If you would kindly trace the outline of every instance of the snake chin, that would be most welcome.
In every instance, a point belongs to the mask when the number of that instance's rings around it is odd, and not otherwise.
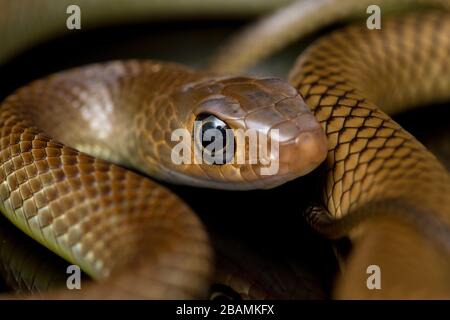
[[[176,185],[183,185],[200,188],[206,188],[222,190],[237,191],[245,191],[261,189],[273,189],[283,184],[296,179],[301,176],[290,174],[281,174],[270,176],[263,176],[259,179],[252,181],[229,181],[221,179],[202,178],[193,176],[177,171],[166,171],[166,176],[162,177],[161,179]],[[310,171],[311,171],[317,167],[315,165]]]

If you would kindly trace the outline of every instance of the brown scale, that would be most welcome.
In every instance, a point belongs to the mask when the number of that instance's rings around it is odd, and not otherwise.
[[[348,233],[355,242],[354,252],[348,263],[348,272],[336,290],[337,297],[450,297],[448,268],[450,257],[450,179],[447,170],[426,148],[381,110],[377,106],[390,113],[396,113],[407,107],[450,100],[450,72],[448,55],[450,50],[450,16],[445,13],[432,12],[425,14],[413,14],[383,22],[382,30],[369,31],[363,27],[355,26],[336,32],[316,42],[300,57],[290,75],[290,80],[298,89],[328,135],[328,153],[323,203],[327,213],[317,208],[311,211],[308,217],[315,228],[331,237],[339,237]],[[388,280],[380,293],[366,289],[364,281],[356,279],[365,276],[366,265],[381,264],[381,268]],[[380,240],[380,232],[389,233],[379,227],[392,219],[393,226],[399,224],[398,219],[408,223],[410,228],[400,224],[398,233]],[[420,271],[424,263],[436,266],[436,277],[429,276],[427,267]],[[406,277],[412,274],[419,279],[426,279],[427,284],[417,283]],[[368,243],[375,247],[370,253],[366,252]],[[404,256],[412,246],[416,249]],[[402,270],[414,270],[409,273],[402,274]],[[365,220],[372,215],[377,217],[373,220]]]
[[[90,150],[102,155],[108,155],[110,151],[107,136],[101,137],[92,125],[96,115],[91,115],[83,122],[83,109],[88,105],[95,106],[88,111],[108,112],[108,98],[117,91],[101,87],[106,83],[99,81],[89,87],[89,81],[95,81],[92,76],[85,85],[75,70],[72,77],[66,78],[55,76],[47,81],[39,81],[9,97],[1,106],[0,119],[1,135],[0,168],[2,209],[13,223],[37,240],[69,261],[77,264],[94,278],[103,281],[99,286],[87,285],[88,290],[82,290],[82,296],[92,298],[183,298],[204,296],[208,289],[211,266],[211,253],[206,234],[197,218],[186,205],[164,188],[141,176],[78,151],[52,139],[40,132],[39,127],[47,128],[47,133],[55,134],[63,140],[80,146],[94,135],[97,145]],[[118,62],[109,64],[104,73],[98,72],[99,66],[85,69],[78,74],[94,73],[98,76],[107,78],[110,86],[118,86],[113,75],[118,70],[131,75],[138,63],[123,64]],[[69,122],[65,128],[58,125],[57,117],[61,110],[73,116],[71,120],[78,120],[78,137],[74,137]],[[51,293],[48,297],[77,297],[71,292],[62,290]],[[103,95],[89,94],[94,89],[103,91]],[[69,78],[74,82],[72,87],[65,86]],[[160,65],[146,64],[156,70]],[[118,275],[105,281],[111,274]],[[121,110],[118,102],[114,106]]]
[[[326,154],[324,132],[294,88],[285,82],[274,78],[227,77],[208,75],[175,64],[133,60],[91,65],[54,74],[23,87],[8,97],[0,107],[0,157],[2,161],[0,166],[2,211],[14,224],[45,246],[72,263],[76,264],[95,279],[104,282],[92,285],[73,296],[66,290],[51,294],[47,297],[118,298],[183,298],[204,297],[207,292],[213,265],[210,244],[200,221],[182,201],[163,187],[147,178],[113,164],[119,164],[167,181],[207,187],[254,188],[280,184],[312,170],[323,161]],[[265,181],[251,163],[243,165],[175,164],[171,158],[171,151],[175,142],[171,141],[171,132],[180,128],[192,133],[194,121],[202,111],[218,117],[232,128],[263,130],[276,127],[280,129],[281,150],[285,150],[280,167],[285,175],[271,175]],[[289,116],[281,114],[275,119],[269,116],[277,104],[283,101],[291,110]],[[302,121],[309,125],[301,127],[290,125]],[[301,157],[295,154],[294,150],[303,150]],[[60,124],[62,119],[68,119],[67,125]],[[235,111],[244,113],[237,119]]]

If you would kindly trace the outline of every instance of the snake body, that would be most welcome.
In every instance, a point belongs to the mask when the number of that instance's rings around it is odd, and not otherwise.
[[[134,66],[117,63],[101,69],[93,67],[68,77],[55,76],[51,81],[39,82],[18,94],[7,99],[2,105],[1,111],[2,143],[2,211],[14,213],[8,218],[31,236],[68,260],[75,262],[95,279],[105,278],[117,268],[123,268],[132,262],[134,272],[125,274],[116,284],[119,288],[132,279],[127,279],[130,275],[148,271],[147,264],[156,268],[148,280],[154,283],[151,290],[133,290],[135,297],[147,297],[172,296],[170,280],[177,282],[175,296],[182,297],[199,294],[197,285],[192,286],[191,280],[184,284],[182,280],[184,272],[193,273],[195,281],[204,281],[209,275],[210,251],[206,236],[196,217],[174,196],[149,180],[110,164],[81,153],[42,134],[41,129],[46,122],[46,129],[52,128],[63,133],[70,133],[65,126],[58,126],[55,108],[64,104],[68,109],[56,108],[62,112],[71,112],[72,119],[95,119],[82,111],[88,105],[95,105],[98,109],[86,109],[92,112],[107,111],[111,91],[106,93],[106,84],[119,85],[120,77],[113,83],[112,76]],[[94,95],[88,96],[89,89],[84,87],[88,76],[94,74],[109,80],[103,87],[104,95],[100,95],[99,81],[94,81]],[[158,257],[151,253],[159,251],[156,247],[165,248],[168,256]],[[176,257],[184,262],[168,267],[162,267]],[[95,123],[85,123],[85,138],[89,138],[89,131]],[[172,244],[163,234],[180,239]],[[110,289],[106,287],[99,297],[107,297]],[[142,70],[151,70],[152,65],[145,64]],[[113,297],[120,297],[120,289],[116,289]],[[160,213],[167,213],[163,219],[157,218]],[[139,283],[143,283],[145,276],[139,276]],[[157,246],[152,249],[148,244],[153,242]],[[80,121],[74,130],[80,130]],[[148,260],[156,260],[150,265]]]
[[[374,11],[367,11],[369,7],[378,6],[383,17],[394,12],[408,11],[427,8],[437,8],[450,10],[450,3],[446,0],[344,0],[337,1],[333,0],[302,1],[300,0],[281,8],[275,13],[261,19],[230,38],[217,53],[213,55],[209,68],[217,72],[228,73],[238,73],[250,68],[265,58],[289,44],[316,31],[339,22],[344,22],[350,18],[367,19],[369,13]],[[245,54],[241,54],[242,48],[246,48]]]
[[[243,188],[253,183],[279,184],[300,174],[289,153],[286,164],[280,163],[281,176],[259,176],[258,164],[240,165],[226,164],[218,168],[208,164],[175,165],[171,159],[172,142],[171,131],[185,127],[191,131],[197,115],[208,111],[235,119],[235,125],[288,127],[292,134],[281,135],[281,152],[286,148],[304,149],[305,156],[300,158],[301,172],[314,168],[324,159],[325,148],[316,149],[316,145],[322,145],[324,136],[319,125],[293,88],[276,79],[224,78],[213,78],[177,65],[146,61],[130,61],[94,65],[58,74],[39,80],[9,96],[2,104],[0,115],[3,166],[2,209],[14,224],[56,253],[78,265],[95,279],[120,278],[109,276],[120,270],[130,270],[123,273],[127,280],[116,281],[143,284],[145,278],[153,289],[148,292],[133,291],[137,298],[151,298],[161,291],[169,297],[195,297],[204,295],[208,285],[212,261],[208,240],[200,223],[180,200],[155,183],[138,175],[68,147],[60,141],[106,159],[139,169],[155,177],[193,184],[219,185],[226,187],[241,179]],[[289,108],[286,118],[272,120],[269,116],[278,105]],[[71,117],[73,128],[59,122],[62,113]],[[308,127],[292,130],[290,125],[299,121],[309,123]],[[261,96],[257,102],[246,100],[242,92]],[[269,96],[265,93],[275,89],[278,95]],[[94,293],[102,296],[106,293],[95,288]],[[237,101],[247,108],[236,106]],[[91,295],[83,290],[83,297]],[[58,137],[57,142],[48,136]],[[170,290],[163,287],[173,285]],[[151,274],[146,277],[141,272]],[[139,280],[127,279],[131,276]]]
[[[401,19],[386,21],[381,32],[369,32],[359,27],[354,27],[331,35],[310,48],[304,57],[300,58],[290,75],[290,80],[298,89],[327,133],[328,149],[327,170],[323,201],[329,215],[321,211],[312,213],[309,217],[319,230],[333,237],[340,237],[372,215],[400,216],[418,229],[409,233],[419,232],[427,239],[433,239],[441,254],[440,263],[433,259],[421,259],[420,249],[404,257],[409,248],[418,248],[411,239],[411,244],[397,247],[398,254],[389,256],[391,260],[399,260],[395,268],[385,266],[387,258],[367,258],[367,264],[373,261],[380,265],[385,274],[398,276],[385,281],[390,297],[400,297],[402,289],[407,292],[406,278],[411,274],[400,276],[402,268],[420,270],[425,264],[430,273],[433,264],[437,271],[448,267],[450,256],[450,181],[448,171],[422,144],[375,106],[382,106],[393,112],[402,111],[406,106],[423,105],[450,99],[450,72],[449,63],[450,41],[450,16],[445,13],[433,13],[410,15]],[[421,283],[416,292],[431,296],[448,297],[448,271],[441,279],[430,282],[428,286]],[[347,290],[344,297],[357,296],[356,290]],[[404,231],[403,238],[407,239],[408,231],[398,227],[397,237]],[[386,248],[395,247],[396,243],[385,243]],[[411,291],[407,296],[415,297]]]
[[[179,183],[241,189],[272,187],[312,171],[327,155],[322,202],[325,210],[313,208],[306,217],[316,229],[330,237],[350,235],[356,245],[348,266],[355,278],[360,277],[367,264],[380,264],[389,280],[383,292],[386,297],[449,296],[450,179],[447,171],[426,148],[376,106],[387,107],[398,112],[407,106],[449,100],[450,84],[449,51],[450,18],[447,13],[431,12],[386,21],[381,31],[368,32],[360,26],[337,32],[318,41],[301,56],[290,75],[290,81],[313,111],[316,121],[295,89],[279,80],[271,78],[226,77],[210,72],[199,72],[177,65],[151,61],[113,62],[88,66],[56,74],[34,82],[8,97],[0,106],[0,182],[1,209],[12,222],[47,247],[80,266],[95,279],[102,280],[79,293],[84,298],[188,298],[205,296],[212,272],[212,257],[206,233],[198,219],[182,201],[155,182],[99,158],[128,166],[157,178]],[[179,127],[191,129],[192,122],[202,111],[217,116],[233,128],[254,128],[264,132],[275,127],[281,130],[281,175],[269,178],[258,175],[257,166],[220,166],[202,165],[174,167],[169,160],[171,150],[168,133]],[[345,274],[335,291],[337,297],[371,296],[362,279],[355,284]],[[430,292],[423,292],[425,287],[412,284],[407,276],[424,276],[428,277]],[[58,291],[48,297],[72,297],[65,291]],[[329,20],[342,15],[337,11],[330,11]],[[65,117],[73,119],[69,124],[59,121]],[[413,271],[402,275],[401,268],[408,268]],[[394,85],[398,90],[388,94]],[[368,254],[366,248],[377,248]]]

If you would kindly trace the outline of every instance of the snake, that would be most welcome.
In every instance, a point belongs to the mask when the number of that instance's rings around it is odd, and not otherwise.
[[[333,239],[349,236],[355,244],[344,274],[337,282],[334,297],[448,297],[450,279],[450,178],[446,169],[423,145],[377,106],[393,114],[410,107],[449,100],[450,15],[443,10],[414,13],[383,20],[382,29],[368,31],[366,26],[354,25],[320,38],[301,54],[291,71],[288,82],[276,78],[237,75],[241,69],[297,38],[367,7],[366,1],[347,0],[339,1],[298,1],[261,21],[233,39],[214,59],[209,70],[195,70],[178,64],[151,60],[114,61],[94,64],[56,73],[22,87],[6,98],[0,106],[0,209],[11,222],[47,248],[80,267],[95,280],[78,292],[55,290],[43,296],[49,298],[179,299],[206,297],[213,272],[213,256],[207,232],[198,217],[180,198],[161,185],[159,181],[212,188],[239,190],[273,188],[317,170],[321,187],[319,200],[303,213],[307,221],[320,233]],[[208,126],[231,129],[253,129],[266,134],[273,129],[279,129],[279,136],[268,140],[279,143],[280,147],[266,156],[280,159],[278,175],[261,175],[262,164],[208,163],[181,165],[172,162],[172,132],[180,128],[195,134],[193,126],[196,121]],[[2,2],[2,37],[7,40],[0,58],[5,60],[34,41],[56,34],[61,21],[39,26],[34,12],[16,2]],[[79,2],[95,14],[89,18],[94,25],[109,19],[119,24],[135,14],[142,19],[162,12],[137,0],[122,12],[116,3],[109,10],[90,10],[88,3]],[[380,264],[383,271],[383,289],[379,292],[366,289],[366,263]],[[15,37],[20,20],[22,31],[36,25],[27,36]],[[51,10],[65,9],[66,3],[60,2],[57,7],[44,0]],[[433,1],[428,3],[448,9],[448,1]],[[405,7],[426,2],[401,0]],[[428,286],[410,281],[414,277],[427,280]],[[382,7],[398,3],[387,1],[372,1]]]

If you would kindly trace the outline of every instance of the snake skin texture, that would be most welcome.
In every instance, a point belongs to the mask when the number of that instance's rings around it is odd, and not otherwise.
[[[10,289],[18,295],[33,294],[42,294],[48,292],[49,290],[64,286],[66,284],[67,276],[66,271],[69,264],[61,259],[55,260],[55,256],[49,250],[30,239],[17,228],[12,228],[2,216],[0,226],[0,276],[5,288]]]
[[[181,184],[226,187],[230,185],[258,187],[273,183],[279,184],[315,169],[326,156],[325,136],[319,124],[293,87],[275,78],[215,77],[174,64],[145,61],[118,61],[79,68],[55,74],[24,87],[8,97],[0,107],[0,182],[1,209],[8,219],[36,240],[67,260],[78,265],[94,279],[107,281],[103,284],[81,292],[81,298],[193,298],[206,296],[212,270],[212,256],[209,240],[199,220],[183,202],[164,188],[146,178],[100,159],[104,159],[134,168],[154,177]],[[177,142],[172,140],[172,132],[181,128],[193,132],[194,120],[204,112],[222,117],[233,128],[264,130],[275,127],[280,130],[280,147],[276,154],[267,153],[270,158],[282,152],[279,175],[260,177],[259,163],[238,165],[228,163],[218,166],[205,163],[175,164],[170,153]],[[274,117],[273,108],[279,108],[279,117]],[[66,124],[61,122],[62,118],[72,120]],[[65,297],[66,292],[51,297]],[[305,153],[301,157],[295,156],[298,151]],[[133,292],[127,296],[124,291]]]
[[[416,10],[420,8],[436,8],[450,10],[450,2],[446,0],[328,0],[298,0],[272,14],[268,15],[230,38],[212,57],[209,67],[211,71],[230,74],[239,73],[250,68],[265,58],[289,44],[301,38],[316,32],[322,28],[357,17],[367,19],[367,9],[371,6],[375,5],[379,6],[383,17],[393,12]],[[245,53],[242,53],[242,48],[246,48]]]
[[[173,182],[189,179],[178,167],[165,167],[160,160],[168,158],[167,132],[191,123],[199,111],[207,111],[237,128],[253,127],[265,132],[277,126],[283,131],[282,138],[285,176],[263,180],[251,166],[241,172],[240,167],[228,165],[221,170],[207,165],[192,170],[188,184],[241,189],[272,187],[313,170],[326,156],[324,131],[328,139],[322,207],[311,208],[306,218],[320,232],[332,238],[349,235],[355,247],[347,262],[347,270],[336,283],[335,298],[370,297],[449,297],[450,179],[448,173],[430,152],[379,108],[396,113],[410,106],[449,100],[449,14],[433,12],[384,21],[381,30],[368,31],[365,27],[352,27],[319,40],[303,54],[292,71],[290,81],[299,91],[274,78],[221,77],[171,64],[131,61],[94,65],[57,74],[35,82],[11,95],[0,105],[0,208],[13,223],[46,247],[79,266],[99,282],[87,284],[79,294],[63,290],[49,293],[43,298],[205,298],[211,280],[213,260],[209,241],[201,222],[183,202],[159,184],[100,158]],[[303,20],[296,28],[306,33],[347,16],[368,2],[347,0],[339,7],[336,2],[322,0],[310,8],[311,18]],[[369,292],[365,286],[366,266],[373,263],[381,265],[386,280],[380,293]],[[30,37],[17,44],[10,31],[8,40],[11,47],[3,59],[24,47]],[[244,292],[261,296],[270,295],[236,277]],[[36,36],[36,42],[55,33],[55,24]],[[235,72],[234,66],[216,64],[213,71]],[[228,51],[227,62],[243,62]],[[431,4],[449,6],[445,0],[431,0]],[[401,0],[404,6],[426,2]],[[238,104],[243,116],[232,116]],[[306,104],[312,109],[323,130],[307,109]],[[9,21],[7,32],[15,24],[4,17],[0,21]],[[262,50],[265,55],[274,47],[270,45]],[[268,40],[277,38],[258,31]],[[71,118],[72,122],[60,122],[61,118]],[[248,36],[243,41],[262,39]],[[194,113],[187,105],[199,107]],[[395,3],[387,0],[373,3]],[[251,57],[250,49],[243,56]]]
[[[450,15],[441,11],[410,15],[385,21],[381,30],[367,31],[366,27],[354,26],[331,34],[312,45],[298,60],[290,75],[290,81],[295,85],[322,125],[328,137],[328,153],[323,194],[323,205],[326,210],[310,210],[308,218],[312,225],[326,235],[336,238],[350,233],[351,237],[363,237],[368,223],[358,224],[371,216],[386,216],[403,219],[409,226],[409,237],[403,226],[399,228],[396,241],[389,242],[387,235],[382,241],[378,233],[371,231],[382,243],[377,245],[378,250],[394,251],[403,257],[418,241],[433,241],[437,252],[433,259],[437,270],[445,270],[450,258],[450,179],[447,170],[424,146],[376,106],[395,112],[408,106],[450,100]],[[365,264],[386,262],[386,270],[396,268],[396,274],[401,273],[402,267],[419,271],[424,260],[419,258],[426,255],[417,244],[413,256],[403,261],[387,254],[382,258],[380,252],[374,251],[373,255],[381,259],[367,258]],[[406,294],[409,282],[405,276],[393,277],[387,287],[395,289],[386,292],[400,298],[397,286],[404,289],[405,296],[421,297],[421,290]],[[343,297],[352,297],[361,291],[347,289]],[[436,290],[437,297],[449,296],[450,291]],[[448,283],[448,268],[439,282]],[[429,289],[432,297],[433,285],[428,286],[421,282],[424,290]],[[360,260],[358,266],[361,272],[364,265]],[[366,287],[363,296],[370,295]],[[398,263],[388,263],[390,258]],[[426,274],[425,269],[417,274]],[[429,248],[430,243],[421,245]],[[411,266],[404,263],[411,260]]]
[[[101,132],[92,130],[100,117],[104,125],[111,124],[97,114],[93,115],[87,112],[100,112],[117,105],[109,104],[112,92],[108,91],[92,78],[81,85],[82,76],[97,71],[95,66],[87,71],[75,71],[67,77],[57,75],[37,82],[6,99],[0,108],[1,145],[0,187],[1,209],[14,224],[38,241],[71,262],[77,264],[96,280],[111,279],[92,289],[82,290],[83,297],[96,298],[188,298],[204,296],[208,289],[211,267],[211,251],[206,234],[198,219],[184,203],[164,188],[151,181],[132,172],[80,152],[61,143],[43,134],[41,128],[46,128],[52,133],[60,132],[62,139],[81,146],[90,133],[95,141],[104,141]],[[75,118],[83,115],[88,122],[81,122],[71,131],[70,124],[59,126],[56,116],[62,112]],[[111,71],[127,67],[119,63],[111,63],[102,76],[109,74],[107,85],[118,86],[123,79],[111,77]],[[96,91],[95,95],[89,95],[89,81]],[[83,132],[77,141],[68,136]],[[92,144],[92,151],[101,149],[99,145]],[[152,64],[143,64],[141,71],[147,66],[151,68]],[[65,291],[60,294],[51,297],[64,297]],[[129,63],[131,68],[137,64]],[[117,139],[110,141],[121,142]]]

